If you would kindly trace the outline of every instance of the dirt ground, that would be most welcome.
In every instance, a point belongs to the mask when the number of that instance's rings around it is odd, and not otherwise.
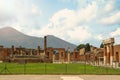
[[[0,80],[62,80],[61,77],[75,77],[76,76],[82,78],[84,80],[120,80],[120,75],[0,75]]]

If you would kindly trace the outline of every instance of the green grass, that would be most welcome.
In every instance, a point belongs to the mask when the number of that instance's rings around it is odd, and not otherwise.
[[[5,64],[5,63],[0,63],[0,74],[120,74],[120,69],[107,68],[103,67],[98,67],[89,65],[81,64],[74,63],[70,64],[60,64],[44,63],[27,63],[26,65],[22,64],[14,63],[7,63],[6,66],[7,64],[7,68],[10,72],[10,73],[6,71],[5,73],[5,71],[1,72],[2,70],[3,68],[4,70]]]

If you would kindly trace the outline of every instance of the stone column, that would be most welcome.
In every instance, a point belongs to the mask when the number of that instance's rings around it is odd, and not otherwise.
[[[107,49],[105,45],[104,46],[104,64],[105,66],[107,61],[106,60],[107,53]]]
[[[23,53],[23,52],[24,51],[20,50],[20,55],[26,55],[24,54]]]
[[[59,53],[59,62],[61,62],[61,53],[59,51],[58,55]]]
[[[114,51],[113,44],[111,44],[110,47],[110,64],[112,67],[113,63],[113,57]]]
[[[53,54],[53,58],[52,56],[53,59],[53,63],[55,60],[55,54]]]
[[[105,62],[110,65],[112,65],[113,57],[113,52],[114,54],[113,50],[114,38],[111,38],[103,40],[104,48],[104,62]],[[107,51],[106,49],[107,47]]]
[[[67,56],[68,54],[67,58],[68,57],[67,59],[69,60],[67,60],[69,64],[70,60],[70,48],[68,48]]]
[[[11,55],[12,57],[15,50],[14,45],[12,45],[12,51]]]
[[[44,51],[46,55],[47,42],[47,36],[45,36],[44,39]]]
[[[107,60],[107,64],[110,64],[110,47],[107,43],[107,54],[106,55],[107,59],[105,60]]]
[[[70,53],[68,53],[68,64],[70,61]]]
[[[30,51],[30,56],[32,56],[32,48]]]
[[[120,63],[120,53],[118,51],[118,63]]]
[[[40,55],[40,46],[38,46],[37,55]]]

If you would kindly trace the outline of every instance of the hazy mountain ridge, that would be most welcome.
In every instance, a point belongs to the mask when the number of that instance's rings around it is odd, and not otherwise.
[[[4,45],[6,47],[11,47],[11,45],[15,45],[17,47],[21,46],[29,48],[37,48],[37,47],[39,44],[42,49],[44,46],[44,39],[40,37],[29,36],[22,33],[13,28],[9,27],[4,28],[0,29],[0,45]],[[72,50],[77,47],[76,46],[76,45],[70,43],[54,36],[52,35],[48,35],[47,38],[47,47],[60,48],[66,48],[66,50],[69,46],[71,49]]]

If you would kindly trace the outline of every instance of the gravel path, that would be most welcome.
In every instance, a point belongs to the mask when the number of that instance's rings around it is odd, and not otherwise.
[[[120,75],[0,75],[0,80],[62,80],[61,76],[62,77],[79,77],[84,80],[120,80]]]

